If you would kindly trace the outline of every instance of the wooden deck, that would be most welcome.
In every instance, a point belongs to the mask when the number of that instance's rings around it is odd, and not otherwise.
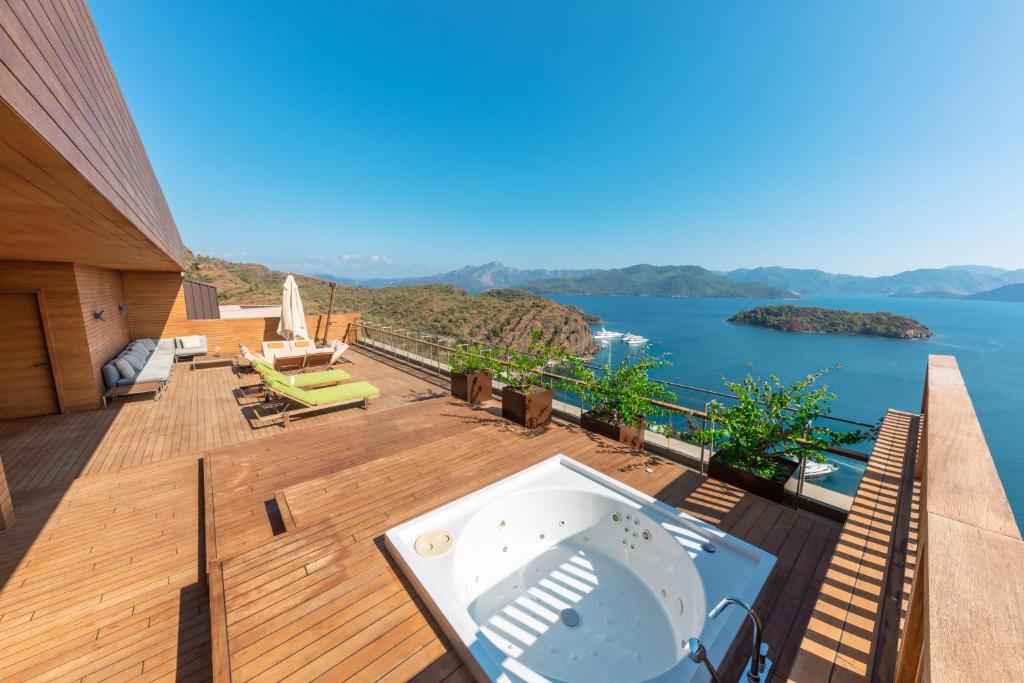
[[[782,671],[789,671],[838,536],[838,525],[806,513],[798,513],[707,479],[675,464],[625,448],[571,426],[556,426],[539,433],[527,433],[496,416],[497,408],[475,410],[447,397],[384,414],[360,416],[346,424],[342,436],[335,427],[308,430],[301,439],[277,438],[261,441],[259,452],[240,444],[208,454],[212,486],[210,557],[218,559],[211,574],[215,639],[221,646],[213,661],[235,680],[308,680],[324,674],[328,679],[393,680],[459,680],[468,675],[431,618],[382,547],[381,535],[386,529],[561,451],[778,555],[779,564],[759,602],[766,619],[766,638]],[[738,675],[748,655],[748,638],[739,639],[739,653],[725,668],[729,676]]]
[[[248,443],[285,433],[278,425],[254,431],[246,422],[253,399],[243,398],[239,389],[255,377],[235,375],[229,367],[191,371],[184,366],[177,368],[163,399],[120,402],[110,409],[86,413],[0,422],[0,453],[12,490],[15,513],[12,527],[0,532],[0,681],[44,679],[75,680],[133,679],[198,680],[210,679],[209,620],[201,528],[203,523],[199,456],[207,449],[234,443]],[[355,353],[355,364],[346,367],[354,377],[369,378],[382,389],[382,397],[367,410],[339,410],[293,422],[285,438],[295,439],[311,428],[350,420],[357,415],[378,414],[441,393],[437,387]]]
[[[161,400],[149,399],[117,401],[107,410],[0,422],[0,449],[12,493],[69,484],[78,477],[107,473],[188,454],[198,454],[222,446],[251,441],[282,432],[282,426],[272,425],[255,430],[248,423],[257,400],[243,396],[240,387],[257,381],[255,374],[237,376],[230,368],[210,368],[191,371],[186,363],[177,365]],[[433,384],[417,380],[403,371],[350,351],[356,362],[342,366],[355,380],[368,379],[382,390],[380,399],[374,401],[371,411],[384,410],[446,393]],[[292,431],[351,418],[353,410],[337,410],[293,421]]]
[[[0,680],[61,679],[205,680],[218,671],[222,677],[307,680],[319,672],[331,679],[461,680],[468,674],[380,545],[384,529],[557,452],[570,455],[777,555],[780,561],[760,600],[773,657],[783,673],[791,668],[839,534],[838,524],[767,502],[648,455],[631,451],[573,427],[556,426],[530,434],[485,411],[451,400],[440,387],[358,354],[351,374],[381,386],[382,396],[368,411],[349,409],[295,422],[289,430],[249,428],[239,387],[249,380],[223,368],[177,373],[163,400],[128,403],[108,411],[0,424],[0,447],[14,490],[15,524],[0,535]],[[748,654],[745,638],[725,671],[734,677]],[[203,580],[207,561],[213,561],[209,592]]]

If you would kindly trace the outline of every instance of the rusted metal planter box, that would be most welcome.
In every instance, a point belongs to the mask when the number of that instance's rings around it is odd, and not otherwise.
[[[536,428],[547,424],[551,421],[553,392],[551,389],[537,390],[529,394],[525,394],[505,387],[502,391],[502,417],[528,428]]]
[[[778,482],[760,477],[744,470],[737,469],[720,461],[717,452],[708,460],[708,475],[713,478],[719,480],[778,503],[784,503],[786,494],[784,482]],[[798,465],[782,459],[783,464],[790,467],[790,476]]]
[[[490,372],[486,371],[479,372],[452,374],[451,379],[451,395],[473,404],[481,403],[492,399],[492,377]]]
[[[644,444],[644,421],[642,420],[639,428],[628,424],[616,425],[601,420],[595,417],[589,410],[581,415],[580,424],[582,428],[637,449],[642,449]]]

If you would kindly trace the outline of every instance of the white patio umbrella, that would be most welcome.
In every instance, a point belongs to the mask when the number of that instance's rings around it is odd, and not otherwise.
[[[303,307],[298,288],[293,276],[289,274],[284,282],[282,294],[282,303],[280,321],[277,331],[278,335],[286,339],[309,339]]]

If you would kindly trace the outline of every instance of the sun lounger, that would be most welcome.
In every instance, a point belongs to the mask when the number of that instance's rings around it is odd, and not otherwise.
[[[256,425],[260,426],[281,420],[284,427],[288,427],[291,417],[350,404],[361,404],[364,409],[368,408],[370,399],[379,396],[379,389],[369,383],[362,381],[322,388],[307,390],[274,380],[267,383],[267,392],[276,399],[268,405],[274,412],[269,415],[256,417]]]
[[[284,384],[291,384],[294,380],[294,385],[302,389],[313,389],[337,385],[352,379],[349,374],[341,370],[327,370],[315,372],[303,373],[291,376],[287,376],[278,371],[265,361],[256,359],[251,364],[253,369],[260,374],[265,382],[277,381]]]

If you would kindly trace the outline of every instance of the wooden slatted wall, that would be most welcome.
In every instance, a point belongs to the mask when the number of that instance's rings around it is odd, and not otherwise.
[[[0,210],[5,212],[6,258],[64,260],[127,268],[167,267],[184,264],[184,249],[165,200],[83,0],[0,0],[0,172],[3,180]]]
[[[196,334],[207,336],[210,351],[219,345],[223,353],[237,354],[239,343],[244,343],[255,351],[261,349],[261,341],[281,338],[276,334],[279,318],[228,318],[212,320],[189,320],[182,281],[179,273],[157,273],[123,272],[122,277],[126,299],[128,303],[131,338],[164,338]],[[333,339],[351,338],[350,324],[359,318],[358,314],[334,313],[327,337]],[[307,324],[311,337],[326,323],[321,315],[307,315]]]
[[[75,264],[75,271],[82,317],[85,328],[93,373],[96,383],[97,391],[101,393],[104,387],[100,369],[130,342],[128,317],[126,312],[119,311],[119,306],[125,302],[120,272]],[[102,310],[105,320],[97,320],[94,314]]]

